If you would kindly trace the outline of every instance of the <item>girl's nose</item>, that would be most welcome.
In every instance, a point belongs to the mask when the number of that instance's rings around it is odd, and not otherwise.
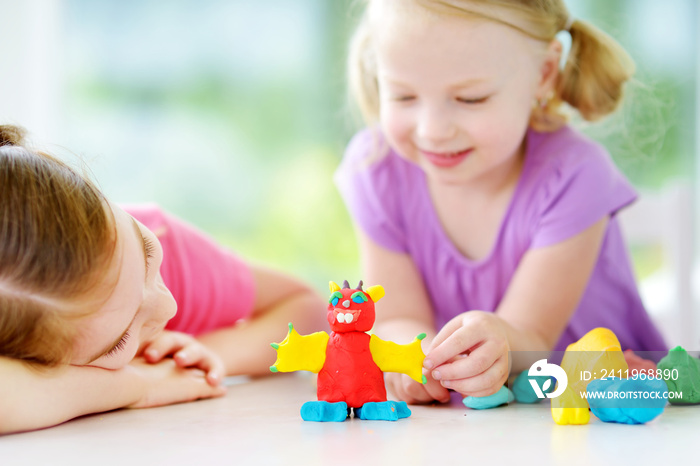
[[[151,311],[146,325],[151,326],[160,326],[174,317],[177,311],[177,304],[169,289],[164,284],[161,277],[158,277],[158,282],[151,298]]]
[[[456,125],[449,110],[441,106],[425,106],[419,114],[416,129],[417,136],[422,140],[439,142],[454,137],[456,133]]]

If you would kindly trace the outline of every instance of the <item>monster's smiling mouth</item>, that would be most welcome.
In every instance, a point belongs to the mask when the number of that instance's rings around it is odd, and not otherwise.
[[[334,312],[334,316],[336,321],[340,323],[346,323],[348,324],[356,321],[359,317],[361,310],[348,310],[335,308],[333,312]]]

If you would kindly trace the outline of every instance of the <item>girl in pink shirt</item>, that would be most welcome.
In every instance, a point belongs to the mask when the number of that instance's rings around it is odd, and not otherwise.
[[[0,433],[28,430],[54,425],[81,415],[124,407],[148,407],[222,395],[226,391],[220,382],[225,375],[268,373],[275,356],[268,343],[282,339],[288,322],[293,321],[305,334],[322,328],[325,304],[317,294],[297,280],[263,267],[248,264],[192,227],[152,206],[121,208],[109,202],[91,182],[52,156],[22,146],[22,129],[0,125],[0,380],[13,382],[0,384]]]

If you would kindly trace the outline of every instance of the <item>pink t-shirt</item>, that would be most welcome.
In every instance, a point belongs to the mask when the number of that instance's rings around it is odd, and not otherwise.
[[[156,234],[163,248],[163,261],[160,271],[165,284],[170,290],[178,305],[177,315],[167,323],[166,329],[197,335],[235,324],[238,320],[248,317],[252,312],[255,292],[253,275],[246,263],[229,251],[217,244],[210,238],[192,226],[164,212],[155,205],[140,205],[138,206],[124,206],[124,210]]]
[[[666,350],[665,342],[647,314],[639,295],[627,250],[615,214],[636,199],[636,194],[625,178],[617,169],[604,148],[568,127],[550,133],[528,132],[526,153],[521,176],[490,253],[480,260],[471,260],[460,253],[444,231],[433,205],[423,171],[390,149],[382,159],[372,161],[372,156],[383,144],[374,140],[371,130],[365,130],[356,135],[348,146],[343,162],[334,179],[356,224],[378,244],[390,250],[409,254],[418,268],[432,303],[436,324],[440,327],[460,313],[471,310],[495,311],[503,298],[521,260],[528,250],[552,245],[578,234],[605,216],[611,216],[597,262],[581,301],[556,346],[560,351],[595,327],[607,327],[616,334],[623,348],[638,351]]]

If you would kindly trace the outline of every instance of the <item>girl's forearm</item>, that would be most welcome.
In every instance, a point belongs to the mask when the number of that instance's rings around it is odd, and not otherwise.
[[[110,370],[87,366],[66,366],[50,369],[34,369],[19,361],[0,357],[0,434],[38,429],[53,426],[82,415],[108,411],[125,407],[146,408],[225,395],[225,387],[213,386],[207,382],[204,372],[180,367],[171,358],[152,364],[140,358],[135,359],[122,369]]]
[[[532,363],[540,359],[548,357],[549,352],[553,349],[545,338],[532,330],[526,330],[517,328],[502,319],[505,328],[510,350],[511,373],[516,375],[525,370],[529,369]]]
[[[214,351],[223,359],[226,369],[227,375],[262,375],[269,374],[269,368],[275,361],[276,355],[269,343],[280,342],[285,338],[288,328],[288,323],[293,323],[295,329],[303,335],[325,329],[326,306],[322,299],[311,290],[303,289],[280,300],[250,318],[231,327],[223,328],[199,337],[200,341]]]
[[[424,341],[424,347],[432,341],[436,334],[436,332],[433,326],[416,319],[406,318],[394,318],[392,319],[377,322],[373,331],[376,335],[383,339],[395,342],[401,344],[409,343],[415,337],[421,333],[428,335]]]
[[[114,371],[91,367],[66,366],[50,369],[34,369],[19,361],[0,357],[0,434],[38,429],[56,425],[82,415],[107,411],[131,405],[140,398],[141,384],[137,378],[127,370]]]

